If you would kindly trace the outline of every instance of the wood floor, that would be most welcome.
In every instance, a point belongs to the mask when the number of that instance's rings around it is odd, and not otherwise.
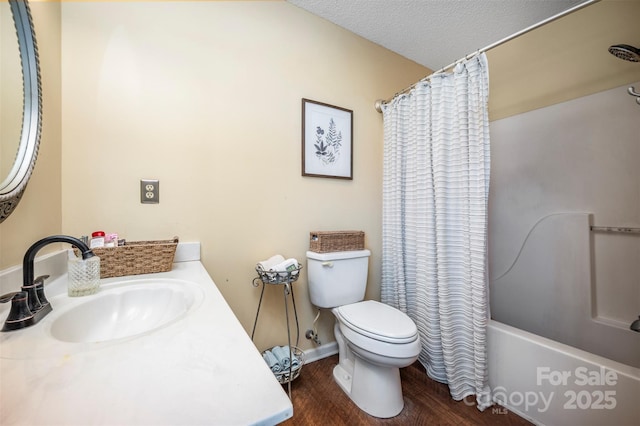
[[[447,386],[429,379],[421,365],[417,363],[407,368],[401,369],[401,376],[405,406],[399,415],[390,419],[378,419],[363,412],[348,398],[334,381],[332,375],[333,366],[338,363],[338,355],[330,357],[305,365],[300,376],[292,384],[292,398],[294,409],[293,418],[286,421],[283,425],[350,425],[465,425],[531,425],[527,421],[501,407],[491,407],[482,412],[478,411],[476,407],[455,401],[450,396]]]

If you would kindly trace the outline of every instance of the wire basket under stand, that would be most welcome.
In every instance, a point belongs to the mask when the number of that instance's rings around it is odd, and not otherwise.
[[[291,368],[284,368],[279,371],[273,371],[274,375],[280,384],[286,384],[298,378],[301,372],[303,366],[305,362],[305,354],[299,347],[291,346],[291,357],[296,359],[298,363],[290,362]]]

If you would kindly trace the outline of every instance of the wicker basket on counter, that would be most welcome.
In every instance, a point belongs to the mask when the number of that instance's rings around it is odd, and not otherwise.
[[[315,232],[310,232],[310,251],[318,253],[322,253],[343,251],[362,250],[364,249],[364,241],[365,233],[362,231],[317,231]]]
[[[171,271],[176,249],[178,242],[178,236],[170,240],[144,241],[128,241],[123,246],[104,248],[95,248],[91,250],[100,258],[100,277],[105,278]]]

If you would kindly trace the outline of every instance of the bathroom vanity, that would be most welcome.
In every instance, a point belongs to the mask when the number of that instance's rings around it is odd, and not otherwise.
[[[53,311],[36,325],[20,330],[0,333],[0,422],[3,426],[59,424],[70,425],[222,425],[277,424],[294,415],[291,402],[199,260],[199,244],[179,244],[172,272],[103,279],[98,294],[81,297],[67,297],[66,274],[53,275],[45,289]],[[0,290],[6,290],[17,270],[0,273]],[[49,257],[49,263],[66,262],[66,252]],[[0,320],[4,321],[9,307],[3,304],[0,311]],[[43,266],[36,264],[37,273],[45,273]]]

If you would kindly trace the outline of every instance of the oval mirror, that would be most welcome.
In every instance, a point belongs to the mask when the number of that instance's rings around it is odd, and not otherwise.
[[[20,61],[22,73],[22,109],[18,101],[7,100],[7,104],[18,102],[18,105],[5,105],[5,94],[15,90],[15,79],[4,73],[0,74],[2,104],[0,105],[2,117],[11,117],[11,108],[17,108],[22,114],[19,136],[11,136],[10,124],[2,121],[0,129],[0,154],[4,157],[13,152],[15,156],[13,162],[1,158],[0,179],[0,223],[4,221],[16,207],[24,192],[35,165],[40,139],[42,120],[42,111],[40,73],[36,41],[29,6],[27,0],[8,0],[15,27],[19,51],[19,57],[12,52],[3,41],[0,53],[3,62],[13,57],[15,61]],[[3,29],[1,33],[3,37],[10,32]],[[18,138],[17,148],[13,138]],[[1,72],[6,68],[3,64]]]

